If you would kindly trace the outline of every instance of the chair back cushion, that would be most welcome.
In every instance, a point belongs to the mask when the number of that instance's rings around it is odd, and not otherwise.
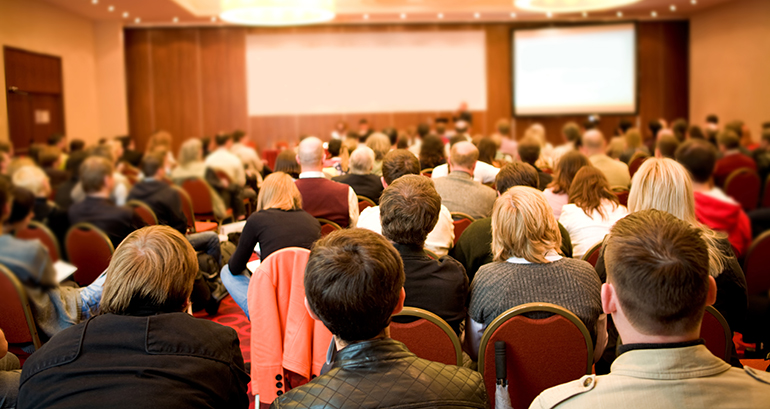
[[[634,175],[645,161],[649,158],[649,156],[643,155],[636,155],[635,153],[634,157],[630,160],[629,167],[629,173],[632,178]]]
[[[747,168],[743,168],[734,171],[729,175],[725,183],[725,193],[740,203],[743,209],[747,212],[756,209],[759,199],[761,184],[759,177],[755,171]]]
[[[747,286],[748,296],[766,294],[770,288],[770,274],[768,274],[768,265],[770,265],[770,232],[765,232],[755,239],[747,252],[744,262],[743,269],[746,278]]]
[[[712,307],[706,309],[703,316],[701,330],[701,336],[710,352],[716,356],[729,363],[731,347],[732,338],[729,326],[721,314]]]
[[[317,218],[321,225],[321,237],[324,237],[333,232],[343,228],[339,225],[329,220],[321,218]]]
[[[770,207],[770,177],[769,175],[764,183],[764,187],[762,200],[761,207],[765,208]]]
[[[613,187],[612,190],[613,194],[618,198],[620,204],[624,206],[628,205],[629,190],[628,188],[620,187]]]
[[[453,221],[454,231],[454,244],[458,244],[457,243],[460,237],[464,231],[473,221],[464,217],[463,219]]]
[[[390,326],[390,337],[404,343],[411,352],[421,358],[450,365],[459,365],[456,346],[459,346],[459,340],[456,345],[452,338],[454,333],[447,333],[445,329],[440,326],[436,323],[424,318],[419,319],[406,323],[392,322]],[[446,323],[446,327],[451,331],[451,327]]]
[[[141,202],[132,200],[127,203],[142,219],[146,225],[150,226],[157,225],[158,223],[157,217],[149,206]]]
[[[203,179],[197,178],[191,178],[186,180],[182,184],[182,188],[189,194],[192,204],[194,214],[213,214],[213,205],[210,191],[208,185]]]
[[[106,235],[94,226],[86,223],[80,223],[72,227],[67,234],[65,244],[70,263],[76,266],[77,269],[74,274],[74,280],[81,286],[86,286],[93,282],[108,266],[114,249],[111,242]]]
[[[0,325],[5,335],[6,340],[11,344],[27,344],[32,343],[37,334],[32,334],[28,325],[27,314],[31,315],[30,307],[22,286],[14,274],[3,266],[0,266],[0,312]]]
[[[60,261],[60,253],[58,241],[52,232],[44,225],[35,221],[31,221],[25,229],[22,229],[16,232],[16,237],[25,240],[29,240],[38,239],[47,249],[52,262]]]
[[[189,233],[196,233],[194,214],[190,197],[185,190],[178,186],[172,186],[172,187],[179,197],[183,212],[186,218],[188,230]]]
[[[590,264],[595,267],[598,261],[601,251],[603,242],[599,242],[588,250],[585,254],[582,259]]]

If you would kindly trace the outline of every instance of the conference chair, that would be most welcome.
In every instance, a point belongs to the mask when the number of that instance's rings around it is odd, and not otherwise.
[[[130,200],[125,204],[137,213],[148,226],[158,225],[158,220],[156,215],[154,211],[145,203],[139,200]]]
[[[651,156],[643,152],[635,152],[629,161],[629,173],[632,178],[634,175],[645,161]]]
[[[702,320],[701,332],[700,334],[710,352],[716,356],[729,363],[732,349],[732,332],[726,320],[721,313],[712,306],[706,306]]]
[[[761,184],[760,178],[754,170],[747,168],[743,168],[733,171],[727,178],[725,184],[725,193],[737,201],[746,212],[756,209],[759,199]]]
[[[223,221],[216,218],[213,208],[213,199],[211,195],[211,188],[205,180],[198,177],[185,179],[180,186],[184,189],[190,197],[193,208],[193,216],[195,221],[216,221],[218,226]],[[227,209],[227,217],[232,217],[232,209]]]
[[[770,274],[768,271],[768,265],[770,265],[770,230],[763,233],[753,241],[746,254],[743,265],[743,271],[745,275],[747,286],[747,292],[749,296],[764,294],[766,295],[770,289]]]
[[[427,168],[421,170],[420,174],[427,177],[431,177],[434,168]]]
[[[51,230],[42,223],[33,220],[28,223],[27,227],[16,232],[16,237],[25,240],[30,240],[37,239],[47,248],[51,261],[55,262],[61,259],[61,255],[60,246],[58,240]]]
[[[267,164],[267,165],[270,169],[274,169],[277,156],[279,152],[279,150],[275,149],[265,149],[263,150],[262,151],[262,158]]]
[[[187,221],[188,233],[190,234],[198,232],[216,231],[218,227],[218,223],[214,222],[198,221],[194,220],[194,213],[191,199],[187,192],[179,186],[171,185],[172,189],[178,194],[182,207],[182,209]]]
[[[376,206],[375,202],[371,199],[364,196],[358,195],[357,196],[357,197],[359,201],[359,213],[361,212],[368,207],[374,207]]]
[[[602,249],[603,241],[601,241],[594,245],[586,252],[582,258],[582,260],[586,261],[594,267],[595,267],[598,261]]]
[[[566,309],[550,303],[528,303],[510,309],[491,322],[482,336],[478,357],[478,370],[482,374],[487,391],[490,397],[490,407],[494,409],[496,380],[495,353],[495,341],[505,341],[508,390],[513,408],[527,408],[535,398],[545,389],[580,378],[584,375],[592,373],[593,355],[593,343],[588,329],[576,315]],[[549,318],[533,319],[524,315],[535,312],[553,313]]]
[[[761,207],[766,208],[770,207],[770,175],[769,175],[766,180],[764,186],[763,194],[762,198]]]
[[[141,172],[135,167],[126,162],[123,162],[121,168],[121,174],[124,175],[132,186],[135,185],[139,181],[139,177]]]
[[[435,314],[423,309],[411,307],[404,307],[402,311],[394,315],[394,319],[390,326],[390,337],[404,343],[411,352],[421,358],[450,365],[462,365],[462,351],[459,339],[447,322]],[[406,318],[412,322],[397,322],[398,318]]]
[[[460,237],[466,228],[476,220],[467,214],[460,212],[451,212],[451,216],[453,220],[454,232],[454,244],[456,245]]]
[[[0,265],[0,312],[0,325],[9,344],[9,351],[17,355],[22,363],[30,354],[23,351],[20,347],[32,344],[37,351],[42,345],[26,292],[17,277],[5,265]]]
[[[338,224],[330,220],[322,218],[317,218],[321,225],[321,237],[324,237],[333,232],[338,230],[342,230],[342,227]]]
[[[424,249],[425,254],[429,257],[434,260],[438,260],[440,258],[437,254],[430,250],[426,249]]]
[[[628,204],[629,190],[627,187],[619,186],[615,186],[611,188],[612,192],[618,199],[621,205],[626,206],[626,208]]]
[[[65,246],[70,263],[77,267],[74,276],[75,282],[82,287],[91,284],[108,267],[114,248],[108,236],[102,231],[95,226],[89,223],[77,223],[71,227],[67,233],[65,240]]]

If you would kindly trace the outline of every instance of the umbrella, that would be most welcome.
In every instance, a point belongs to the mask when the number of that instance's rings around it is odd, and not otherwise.
[[[503,341],[495,341],[495,356],[496,378],[495,405],[495,409],[512,409],[510,397],[508,390],[507,370],[506,343]]]

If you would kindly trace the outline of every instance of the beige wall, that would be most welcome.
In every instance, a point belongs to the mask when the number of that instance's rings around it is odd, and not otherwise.
[[[8,46],[61,57],[64,93],[65,131],[69,138],[79,138],[92,143],[101,137],[127,133],[127,116],[125,90],[125,77],[123,60],[122,29],[118,23],[95,23],[90,20],[36,0],[0,0],[0,46]],[[0,140],[8,140],[8,123],[5,91],[0,99]],[[5,89],[4,64],[0,52],[0,88]]]
[[[754,141],[760,138],[761,122],[770,121],[770,0],[734,0],[693,16],[690,27],[690,119],[695,123],[705,122],[705,116],[711,113],[718,115],[722,124],[734,119],[742,119],[749,125]]]

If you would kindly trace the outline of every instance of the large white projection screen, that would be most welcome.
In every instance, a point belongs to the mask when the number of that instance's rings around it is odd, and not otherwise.
[[[486,71],[485,36],[482,30],[418,32],[253,34],[247,36],[247,67],[248,108],[250,116],[312,114],[443,111],[454,111],[461,101],[467,102],[470,110],[486,110]]]
[[[619,24],[566,28],[555,28],[514,31],[514,77],[513,86],[515,115],[590,114],[594,113],[613,114],[632,114],[636,112],[636,53],[635,26],[631,24]]]

